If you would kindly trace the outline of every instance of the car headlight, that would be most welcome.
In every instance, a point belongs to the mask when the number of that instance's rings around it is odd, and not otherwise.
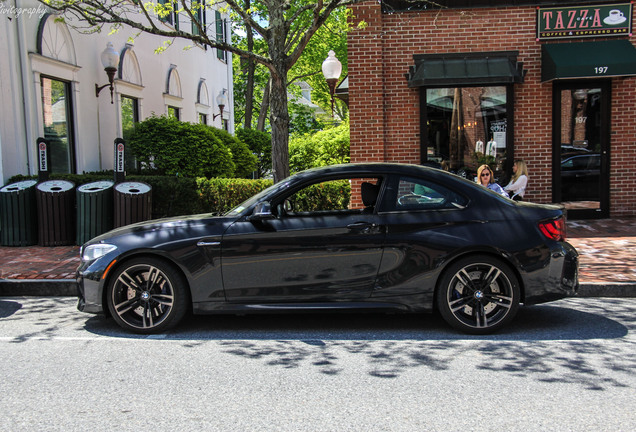
[[[82,261],[87,262],[92,261],[101,257],[118,248],[114,245],[108,244],[94,244],[88,246],[84,248],[81,257]]]

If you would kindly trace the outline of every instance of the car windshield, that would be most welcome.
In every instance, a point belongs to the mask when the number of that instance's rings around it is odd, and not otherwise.
[[[290,180],[286,179],[282,181],[271,186],[267,188],[255,195],[246,200],[237,206],[226,213],[225,216],[237,216],[241,214],[245,209],[249,208],[261,200],[265,196],[272,192],[274,190],[286,188]]]

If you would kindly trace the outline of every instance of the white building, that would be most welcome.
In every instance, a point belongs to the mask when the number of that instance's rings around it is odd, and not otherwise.
[[[111,34],[106,26],[101,33],[83,34],[62,22],[43,5],[35,0],[0,1],[0,86],[2,97],[0,108],[0,177],[4,185],[11,176],[18,174],[33,175],[38,173],[38,154],[36,143],[40,136],[49,139],[50,172],[78,172],[114,169],[114,142],[132,122],[142,120],[152,115],[176,115],[181,121],[206,123],[233,133],[233,99],[231,53],[195,45],[190,41],[175,39],[171,47],[161,53],[155,51],[163,45],[166,39],[125,28]],[[120,60],[114,80],[113,104],[108,84],[96,96],[96,87],[110,83],[100,58],[108,43],[112,44]],[[215,10],[208,9],[199,15],[213,36],[229,39],[228,17]],[[217,97],[222,92],[226,98],[225,109],[220,117]],[[171,16],[158,25],[174,28],[176,16]],[[179,30],[191,31],[192,22],[179,22]]]

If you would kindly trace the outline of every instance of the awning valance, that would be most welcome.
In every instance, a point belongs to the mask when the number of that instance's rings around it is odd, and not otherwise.
[[[587,78],[598,78],[636,75],[636,48],[627,40],[611,40],[605,41],[550,44],[542,44],[542,56],[541,77],[542,82],[558,79]]]
[[[507,84],[517,82],[522,82],[525,74],[522,63],[517,62],[518,51],[502,51],[498,52],[485,52],[463,53],[434,54],[414,55],[415,65],[410,67],[409,72],[406,76],[409,87],[419,87],[424,86],[428,87]]]

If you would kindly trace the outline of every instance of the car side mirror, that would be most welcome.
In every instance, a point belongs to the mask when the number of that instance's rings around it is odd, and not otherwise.
[[[271,210],[271,205],[269,201],[264,201],[257,204],[256,205],[249,219],[250,221],[254,221],[275,219],[276,217]]]

